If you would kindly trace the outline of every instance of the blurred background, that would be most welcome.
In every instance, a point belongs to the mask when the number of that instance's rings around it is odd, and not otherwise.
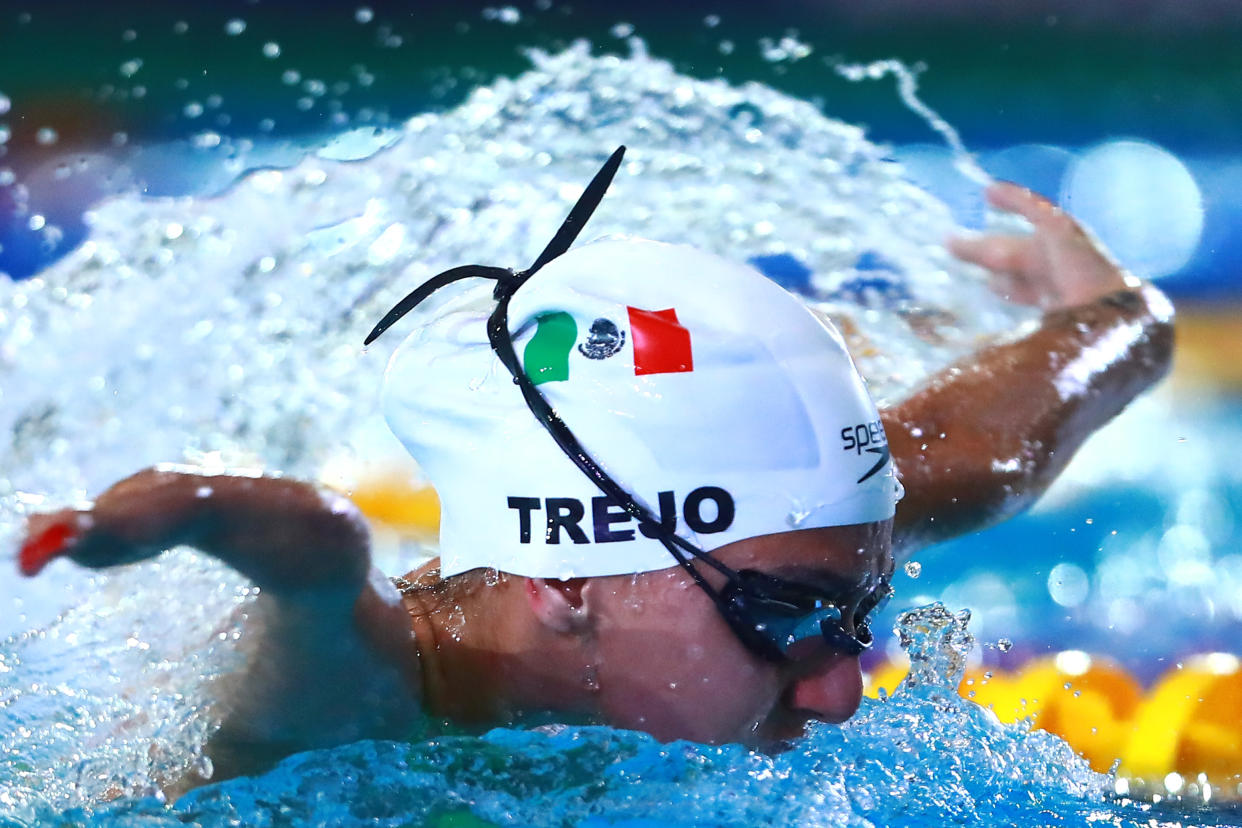
[[[1242,12],[1232,0],[1142,0],[998,4],[980,0],[877,0],[873,2],[661,3],[639,0],[622,4],[431,2],[266,2],[160,3],[8,2],[0,14],[0,186],[0,271],[22,279],[83,238],[82,207],[115,189],[135,187],[156,196],[222,187],[240,163],[277,162],[278,144],[363,126],[397,124],[414,113],[451,107],[478,84],[525,70],[529,47],[557,50],[585,38],[599,51],[629,52],[624,39],[632,33],[690,77],[759,82],[817,104],[834,117],[867,127],[870,139],[891,144],[913,175],[941,192],[968,225],[977,207],[947,181],[944,145],[922,119],[870,85],[844,82],[831,67],[895,57],[918,71],[921,96],[959,132],[965,145],[994,175],[1018,180],[1067,203],[1134,268],[1157,277],[1175,298],[1198,306],[1242,299],[1242,237],[1229,231],[1242,219],[1242,121],[1235,102],[1242,96]],[[200,164],[187,163],[165,144],[188,141],[199,149]]]
[[[979,187],[957,172],[944,134],[955,135],[987,172],[1039,190],[1080,217],[1135,273],[1159,281],[1180,309],[1175,376],[1087,447],[1065,478],[1033,513],[992,531],[922,554],[918,566],[898,575],[896,606],[937,599],[973,610],[984,663],[1012,668],[1067,647],[1108,655],[1144,685],[1193,654],[1242,651],[1242,552],[1242,232],[1242,6],[1234,0],[1056,0],[1022,4],[977,0],[874,0],[851,2],[582,3],[541,0],[518,2],[177,2],[4,2],[0,19],[0,279],[25,280],[87,239],[90,208],[111,194],[137,191],[154,197],[220,193],[248,169],[292,164],[309,150],[338,160],[364,156],[400,134],[391,130],[416,113],[452,109],[475,87],[528,69],[527,49],[558,51],[583,38],[599,53],[630,54],[632,36],[687,76],[763,84],[814,104],[831,117],[861,126],[969,228],[983,223]],[[911,70],[921,100],[945,123],[940,134],[902,100],[892,81],[850,83],[838,69],[894,57]],[[353,138],[333,149],[333,137],[347,131]]]

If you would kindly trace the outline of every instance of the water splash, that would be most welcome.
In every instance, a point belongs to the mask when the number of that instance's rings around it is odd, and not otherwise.
[[[1106,800],[1110,778],[1095,773],[1056,737],[1016,725],[1002,725],[987,711],[953,693],[969,638],[965,617],[934,604],[905,614],[899,632],[913,659],[925,667],[887,702],[868,700],[856,718],[842,727],[817,726],[781,754],[756,753],[735,745],[661,744],[645,734],[603,728],[550,726],[528,731],[499,728],[482,737],[454,736],[421,743],[365,742],[293,756],[263,777],[235,779],[190,792],[170,808],[148,798],[62,811],[34,801],[13,814],[20,825],[46,819],[67,825],[105,825],[142,819],[145,824],[269,824],[272,813],[291,825],[433,824],[560,825],[613,825],[630,819],[668,825],[871,825],[926,823],[1045,825],[1053,812],[1068,825],[1101,819],[1118,826],[1149,825],[1150,808]]]
[[[910,658],[910,670],[903,684],[908,687],[935,689],[946,689],[954,694],[964,675],[967,657],[976,643],[967,628],[970,618],[969,609],[952,614],[942,604],[934,604],[902,613],[898,619],[897,631],[900,644]]]
[[[903,103],[910,109],[925,120],[931,129],[941,135],[954,155],[956,169],[969,180],[981,185],[987,185],[993,180],[967,149],[955,127],[942,117],[918,96],[918,75],[923,69],[922,65],[911,68],[898,60],[891,59],[877,61],[867,64],[840,64],[834,67],[838,74],[851,81],[878,80],[890,75],[897,78],[898,93]]]
[[[233,571],[186,550],[176,557],[108,575],[80,572],[74,580],[78,603],[45,628],[13,636],[0,644],[0,813],[34,805],[59,809],[113,798],[151,795],[195,769],[204,770],[202,747],[220,722],[212,707],[212,687],[221,676],[244,668],[243,622],[252,592]],[[194,596],[192,603],[166,599],[177,594]]]

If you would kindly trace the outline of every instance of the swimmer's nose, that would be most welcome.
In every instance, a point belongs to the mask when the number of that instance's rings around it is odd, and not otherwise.
[[[793,711],[810,718],[832,723],[840,723],[849,719],[857,710],[861,702],[863,686],[859,659],[855,656],[838,656],[826,660],[811,672],[799,676],[790,685],[786,694],[786,705]]]

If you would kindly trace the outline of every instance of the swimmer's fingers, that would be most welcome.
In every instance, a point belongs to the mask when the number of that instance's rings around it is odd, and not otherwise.
[[[97,507],[85,510],[65,509],[50,513],[33,515],[28,519],[26,535],[18,554],[19,571],[26,576],[36,576],[55,558],[64,557],[83,567],[98,569],[113,567],[141,561],[159,554],[168,544],[145,542],[130,521],[120,521],[99,512]]]
[[[1080,230],[1076,221],[1050,200],[1039,194],[1024,187],[1009,182],[999,181],[991,184],[986,191],[986,196],[989,203],[997,209],[1019,215],[1027,220],[1038,230],[1072,234]]]
[[[1020,185],[1005,181],[995,181],[986,188],[986,196],[989,203],[997,209],[1021,215],[1033,224],[1038,224],[1058,209],[1050,200]]]
[[[1028,265],[1031,245],[1029,238],[1018,236],[1007,236],[990,234],[962,235],[950,237],[947,242],[949,251],[960,260],[980,266],[990,271],[1001,273],[1014,273],[1023,271]]]
[[[28,521],[26,538],[19,551],[18,559],[19,571],[29,577],[37,575],[53,558],[70,554],[81,538],[84,528],[84,514],[71,509],[66,509],[57,512],[32,516]]]
[[[949,251],[960,260],[983,267],[990,272],[992,289],[1007,300],[1024,304],[1043,304],[1047,299],[1047,292],[1038,281],[1031,278],[1036,266],[1037,251],[1031,238],[1021,236],[980,235],[951,237],[947,242]]]
[[[965,261],[980,265],[993,273],[994,290],[1013,301],[1040,306],[1046,310],[1087,303],[1114,291],[1134,287],[1137,283],[1078,222],[1047,199],[1025,188],[1004,181],[988,186],[987,197],[993,207],[1020,215],[1032,224],[1031,234],[1014,236],[990,234],[948,240],[950,252]]]

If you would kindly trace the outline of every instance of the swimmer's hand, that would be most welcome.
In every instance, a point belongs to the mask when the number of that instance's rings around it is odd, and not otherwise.
[[[76,544],[84,529],[83,523],[87,518],[83,513],[67,509],[53,513],[33,515],[27,523],[27,536],[20,549],[18,559],[20,573],[26,576],[35,576],[54,558],[67,554]]]
[[[1044,308],[1039,325],[1019,339],[993,343],[934,376],[907,399],[881,412],[893,460],[907,494],[898,506],[893,529],[893,547],[899,558],[918,548],[986,527],[1027,507],[1047,489],[1088,436],[1109,421],[1136,396],[1163,377],[1171,364],[1174,309],[1159,289],[1126,273],[1075,220],[1042,197],[1014,184],[997,183],[986,193],[993,206],[1024,216],[1034,227],[1026,236],[990,234],[948,240],[952,254],[992,271],[996,291],[1012,300]]]
[[[57,556],[91,568],[112,567],[153,557],[174,546],[192,546],[226,563],[259,587],[259,594],[246,611],[246,628],[240,646],[248,655],[248,667],[212,685],[223,721],[204,749],[218,777],[266,771],[278,758],[296,751],[407,732],[420,715],[418,658],[407,615],[392,584],[369,567],[369,539],[365,523],[347,498],[304,482],[280,477],[239,474],[202,474],[196,469],[163,467],[138,472],[105,490],[90,507],[31,516],[18,558],[22,574],[35,575]],[[205,780],[188,776],[181,785],[199,784]]]
[[[52,513],[32,515],[28,521],[26,538],[18,553],[19,570],[26,576],[35,576],[55,558],[64,556],[87,568],[102,568],[127,564],[153,557],[177,544],[187,542],[190,535],[193,495],[183,486],[168,485],[172,480],[172,474],[149,469],[122,480],[104,492],[92,506],[79,509],[63,509]]]
[[[989,203],[1000,210],[1018,214],[1031,223],[1033,231],[1026,235],[986,234],[953,237],[948,240],[948,250],[957,258],[983,267],[991,272],[994,290],[1008,300],[1049,310],[1087,304],[1103,296],[1141,285],[1139,280],[1125,271],[1098,242],[1089,235],[1076,220],[1044,197],[1012,183],[995,182],[985,191]]]
[[[33,577],[54,559],[62,556],[88,568],[114,567],[154,557],[178,545],[192,546],[222,560],[267,590],[288,591],[328,584],[342,587],[361,586],[369,569],[369,540],[365,522],[347,499],[293,479],[250,475],[198,474],[192,470],[158,468],[141,471],[108,488],[88,509],[68,509],[30,517],[18,558],[19,570]]]

